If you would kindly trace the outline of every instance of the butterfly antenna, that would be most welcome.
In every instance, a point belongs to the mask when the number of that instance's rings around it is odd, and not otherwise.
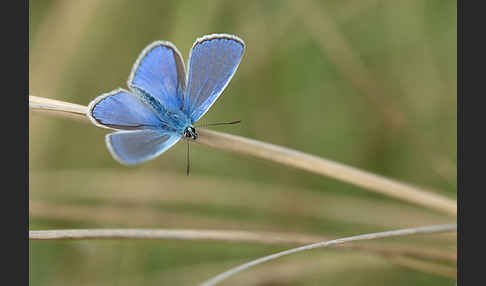
[[[195,127],[205,127],[210,126],[227,125],[236,124],[241,123],[241,120],[236,120],[238,121],[226,122],[218,123],[200,124]]]
[[[187,167],[186,172],[188,177],[189,176],[190,168],[190,163],[189,148],[189,141],[185,141],[187,142]]]

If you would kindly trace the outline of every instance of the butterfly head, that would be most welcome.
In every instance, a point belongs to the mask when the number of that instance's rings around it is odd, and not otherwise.
[[[188,139],[197,140],[198,136],[198,133],[197,133],[195,128],[191,126],[188,126],[184,131],[184,137]]]

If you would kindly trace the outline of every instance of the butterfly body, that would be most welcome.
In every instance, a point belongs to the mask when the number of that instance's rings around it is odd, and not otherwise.
[[[130,90],[117,89],[96,98],[89,105],[87,115],[95,125],[117,131],[106,136],[106,143],[109,151],[116,160],[123,164],[131,165],[146,161],[162,154],[181,139],[188,140],[197,140],[198,134],[193,125],[206,113],[223,91],[236,71],[242,57],[244,49],[244,42],[236,36],[225,34],[213,34],[197,39],[192,48],[189,57],[187,75],[180,53],[171,42],[156,41],[145,48],[136,61],[133,67],[127,84]]]
[[[175,109],[175,108],[166,106],[158,100],[142,91],[136,91],[135,93],[137,97],[151,109],[160,121],[158,127],[165,130],[174,132],[182,136],[185,134],[186,129],[193,126],[190,118],[180,109]]]

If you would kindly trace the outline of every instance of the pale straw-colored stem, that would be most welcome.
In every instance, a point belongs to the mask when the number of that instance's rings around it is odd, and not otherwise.
[[[45,241],[60,240],[115,240],[126,239],[149,240],[176,240],[240,242],[267,244],[309,244],[327,239],[325,237],[319,236],[301,234],[278,232],[269,232],[226,230],[190,229],[59,229],[57,230],[29,230],[29,240],[41,240]],[[413,248],[406,246],[393,245],[392,246],[363,244],[344,245],[343,247],[376,254],[387,257],[407,257],[411,259],[426,260],[432,260],[436,262],[455,263],[457,260],[455,255],[447,251],[440,251],[424,248]]]
[[[60,101],[52,99],[45,98],[34,96],[29,96],[29,109],[34,112],[45,113],[52,115],[71,118],[76,119],[83,121],[89,122],[89,120],[86,116],[87,110],[86,106]]]
[[[320,242],[291,249],[266,256],[260,258],[249,262],[228,270],[200,284],[202,286],[212,286],[240,272],[255,266],[281,257],[300,252],[317,248],[322,248],[354,241],[369,240],[383,238],[403,236],[418,234],[425,234],[440,233],[456,231],[458,225],[453,224],[449,225],[438,225],[413,228],[390,231],[360,235],[327,241]]]
[[[316,240],[317,237],[299,234],[268,232],[254,232],[244,231],[222,230],[186,229],[67,229],[63,230],[33,230],[29,231],[29,240],[88,240],[111,239],[145,239],[164,240],[168,239],[181,240],[203,240],[250,242],[267,244],[286,243],[309,243]]]
[[[330,160],[272,144],[238,136],[218,132],[209,130],[199,130],[200,136],[198,142],[207,146],[232,152],[249,155],[278,163],[321,175],[330,177],[379,193],[416,204],[428,207],[452,215],[457,215],[456,202],[448,198],[387,178]]]
[[[454,216],[457,214],[456,201],[429,191],[384,177],[333,161],[280,146],[251,139],[199,128],[199,138],[196,142],[200,144],[218,149],[251,156],[271,161],[335,179],[361,187],[367,190],[426,207]],[[29,96],[29,106],[32,111],[49,113],[82,120],[89,122],[86,116],[87,107],[80,105],[33,96]]]

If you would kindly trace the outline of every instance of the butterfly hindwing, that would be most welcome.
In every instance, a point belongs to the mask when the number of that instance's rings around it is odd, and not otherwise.
[[[136,92],[142,92],[156,98],[162,104],[170,109],[180,109],[182,106],[182,100],[185,84],[185,70],[181,55],[175,46],[171,42],[158,41],[151,44],[144,49],[133,66],[129,79],[127,83],[130,88]]]
[[[90,103],[88,109],[88,117],[98,126],[111,129],[126,130],[153,128],[160,125],[160,122],[157,116],[144,104],[134,95],[127,91],[122,89],[117,89],[108,93],[101,95]]]
[[[162,130],[137,130],[135,131],[120,131],[106,135],[106,143],[110,152],[115,159],[121,163],[128,165],[131,165],[143,162],[151,159],[161,154],[178,142],[181,136],[175,133],[169,132]]]
[[[213,34],[201,38],[196,41],[191,49],[188,66],[187,86],[184,97],[183,105],[183,110],[193,123],[203,116],[220,95],[234,74],[241,60],[244,50],[244,42],[237,37],[225,34]]]

